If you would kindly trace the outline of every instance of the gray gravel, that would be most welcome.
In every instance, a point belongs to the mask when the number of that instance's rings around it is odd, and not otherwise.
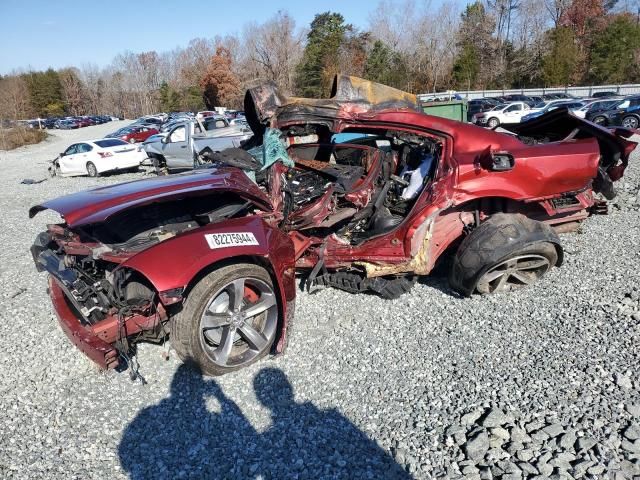
[[[45,291],[45,278],[34,271],[28,249],[35,235],[57,216],[48,212],[29,221],[27,208],[45,199],[95,186],[141,177],[143,173],[97,178],[56,178],[37,185],[20,185],[21,179],[46,177],[46,162],[73,141],[101,136],[117,127],[113,123],[74,131],[57,131],[43,144],[0,153],[1,184],[0,203],[4,228],[0,233],[0,369],[0,478],[203,478],[504,478],[629,478],[640,475],[640,156],[636,152],[617,199],[610,206],[610,215],[591,217],[578,233],[565,235],[566,263],[533,287],[513,293],[463,299],[451,293],[442,274],[419,282],[411,293],[393,302],[329,289],[313,295],[299,294],[295,327],[286,356],[265,360],[243,371],[214,380],[204,379],[171,356],[165,362],[163,346],[142,345],[138,357],[147,386],[132,382],[126,374],[101,373],[70,344],[57,325]]]

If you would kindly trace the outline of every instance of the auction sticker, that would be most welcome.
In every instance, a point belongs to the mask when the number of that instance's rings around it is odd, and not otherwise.
[[[259,243],[252,232],[235,232],[233,233],[221,233],[205,234],[206,241],[211,249],[215,249],[251,245],[259,245]]]

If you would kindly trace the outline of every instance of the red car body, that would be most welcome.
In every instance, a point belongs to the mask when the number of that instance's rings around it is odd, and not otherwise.
[[[130,143],[144,142],[147,138],[160,132],[157,129],[148,127],[131,127],[132,131],[124,135],[120,136],[121,139]]]
[[[625,139],[631,132],[606,130],[559,110],[517,127],[511,135],[424,114],[410,108],[413,96],[350,77],[341,77],[336,84],[337,95],[327,100],[288,99],[268,85],[247,92],[244,111],[257,137],[261,135],[266,125],[282,130],[291,142],[289,153],[296,163],[295,170],[318,171],[333,165],[306,158],[310,150],[323,148],[323,133],[355,132],[386,135],[393,140],[434,142],[440,155],[432,178],[397,224],[383,232],[357,241],[348,241],[356,233],[321,233],[367,209],[382,184],[378,179],[390,158],[397,162],[395,152],[386,153],[374,143],[333,146],[335,153],[349,152],[363,159],[364,171],[356,181],[342,187],[339,206],[336,200],[337,184],[327,186],[326,191],[286,214],[283,204],[284,179],[293,172],[280,163],[273,164],[266,186],[259,186],[235,166],[196,170],[187,174],[130,182],[72,194],[32,207],[30,217],[47,208],[62,214],[66,223],[52,226],[38,237],[31,250],[38,269],[50,272],[50,294],[64,332],[87,356],[106,369],[119,364],[118,339],[156,330],[171,317],[171,310],[180,304],[203,273],[236,259],[262,264],[272,275],[276,286],[280,319],[275,351],[283,353],[294,310],[296,273],[318,270],[351,271],[357,267],[370,281],[404,274],[427,275],[443,253],[458,245],[474,221],[477,225],[497,212],[522,215],[562,229],[586,218],[597,205],[594,189],[611,196],[611,183],[621,177],[635,144]],[[98,322],[89,318],[77,292],[72,291],[70,270],[79,259],[97,259],[107,265],[110,279],[119,271],[145,279],[154,291],[153,301],[124,318],[109,308]],[[99,239],[102,226],[112,221],[114,231],[149,217],[149,208],[188,210],[186,202],[193,202],[194,209],[205,203],[215,204],[233,196],[250,206],[245,215],[186,229],[146,247],[116,247]],[[249,232],[256,238],[256,244],[213,249],[202,238],[216,232],[222,240]],[[308,135],[309,125],[318,125],[319,143],[296,144],[294,137]]]

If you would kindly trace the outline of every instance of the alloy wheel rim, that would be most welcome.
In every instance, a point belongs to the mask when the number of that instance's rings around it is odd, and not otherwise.
[[[536,281],[549,270],[551,266],[548,258],[544,256],[535,254],[527,254],[508,259],[496,265],[483,274],[478,282],[477,287],[478,292],[485,294],[510,290],[532,284]]]
[[[638,120],[633,117],[628,117],[630,118],[625,118],[623,121],[623,126],[627,128],[637,128],[638,124]]]
[[[199,324],[199,336],[201,347],[212,362],[221,367],[237,367],[250,362],[270,345],[276,333],[278,315],[276,297],[271,286],[259,279],[247,277],[241,277],[226,284],[212,295],[201,316]]]

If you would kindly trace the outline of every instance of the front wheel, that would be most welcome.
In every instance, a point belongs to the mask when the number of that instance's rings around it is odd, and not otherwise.
[[[489,128],[493,129],[499,126],[500,122],[498,118],[493,117],[488,120],[488,124]]]
[[[545,224],[518,214],[496,214],[472,231],[462,242],[455,256],[449,279],[452,287],[462,294],[468,296],[473,293],[488,294],[512,290],[530,285],[536,282],[554,266],[561,263],[560,240],[552,228]]]
[[[188,295],[181,311],[171,319],[171,343],[182,360],[196,362],[205,374],[217,376],[243,368],[257,361],[269,352],[277,336],[279,317],[278,299],[270,276],[264,268],[251,264],[234,264],[213,271],[198,282]]]
[[[96,167],[92,162],[88,162],[86,165],[86,167],[87,173],[89,177],[97,177],[100,175],[99,174]]]
[[[632,116],[628,116],[623,118],[622,122],[622,126],[626,128],[633,129],[637,129],[639,124],[639,121],[637,117]]]

